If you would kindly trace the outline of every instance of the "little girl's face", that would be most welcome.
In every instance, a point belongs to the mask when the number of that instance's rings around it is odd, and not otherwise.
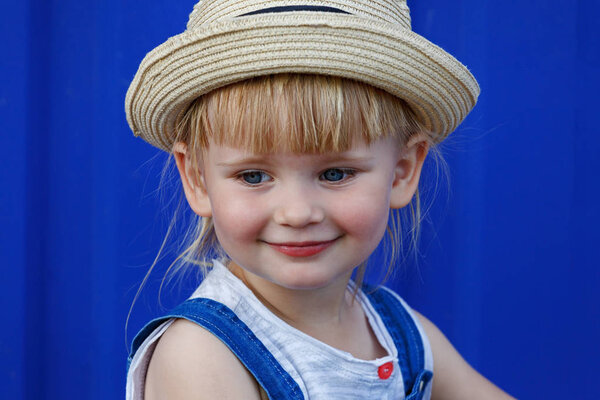
[[[286,153],[256,154],[237,148],[211,143],[204,152],[201,171],[210,211],[203,214],[212,216],[217,237],[224,250],[235,263],[257,279],[263,279],[289,289],[321,288],[348,278],[353,269],[369,257],[380,241],[386,229],[390,205],[403,206],[415,190],[408,183],[407,163],[394,138],[385,138],[368,145],[362,141],[344,152],[320,154],[302,154]],[[397,203],[400,195],[404,196],[401,204]]]

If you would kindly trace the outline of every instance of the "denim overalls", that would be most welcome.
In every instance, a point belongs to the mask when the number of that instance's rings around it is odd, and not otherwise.
[[[188,300],[178,306],[166,315],[150,322],[138,333],[133,342],[128,362],[128,368],[137,350],[147,337],[162,324],[173,318],[184,318],[201,326],[219,338],[241,361],[272,400],[299,400],[305,398],[298,384],[286,371],[254,333],[229,307],[212,299],[199,297]],[[426,392],[433,374],[430,370],[426,369],[424,344],[415,321],[397,296],[387,289],[381,288],[374,291],[366,291],[366,295],[388,331],[398,352],[397,360],[404,384],[406,400],[421,400]],[[385,370],[379,372],[386,374]]]

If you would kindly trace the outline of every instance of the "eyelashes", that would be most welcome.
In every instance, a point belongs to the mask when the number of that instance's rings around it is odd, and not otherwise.
[[[238,175],[238,179],[249,185],[254,186],[272,180],[272,178],[268,174],[263,171],[257,170],[248,170],[250,171],[245,171],[239,174]]]
[[[340,182],[352,177],[356,174],[355,170],[344,168],[330,168],[323,172],[320,176],[320,180],[331,182]]]
[[[318,179],[321,181],[331,183],[340,183],[345,182],[352,178],[356,175],[357,171],[353,169],[345,168],[328,168],[320,174]],[[248,186],[257,186],[273,180],[273,177],[261,170],[248,170],[240,172],[236,175],[236,179]]]

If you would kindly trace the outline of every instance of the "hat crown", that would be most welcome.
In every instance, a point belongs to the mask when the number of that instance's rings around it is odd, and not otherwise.
[[[194,6],[187,25],[187,30],[194,30],[204,25],[226,19],[236,18],[251,13],[265,13],[288,10],[293,11],[322,11],[327,8],[333,12],[340,12],[372,19],[381,22],[396,24],[406,29],[411,29],[411,22],[409,9],[405,0],[325,0],[247,0],[243,1],[235,0],[201,0]]]
[[[445,51],[411,30],[409,9],[405,0],[200,0],[190,15],[186,31],[169,39],[146,55],[127,92],[125,103],[128,121],[134,133],[161,149],[171,151],[178,119],[193,100],[213,90],[247,79],[281,73],[318,74],[355,80],[386,91],[406,101],[435,141],[441,141],[458,126],[475,105],[479,94],[479,85],[467,68]]]

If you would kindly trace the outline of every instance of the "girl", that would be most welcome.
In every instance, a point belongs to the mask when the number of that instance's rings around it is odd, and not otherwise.
[[[128,373],[127,398],[135,399],[508,399],[507,395],[469,367],[432,323],[410,308],[397,295],[386,289],[361,290],[365,263],[387,231],[393,239],[392,254],[400,247],[397,210],[412,206],[412,232],[418,232],[419,212],[417,190],[421,169],[429,149],[457,127],[475,104],[480,88],[468,70],[454,58],[410,30],[410,16],[404,0],[260,1],[206,0],[195,5],[186,30],[147,54],[127,93],[126,110],[132,132],[174,156],[189,206],[199,218],[187,248],[179,258],[180,264],[210,265],[205,278],[191,298],[163,317],[149,323],[134,340]]]

